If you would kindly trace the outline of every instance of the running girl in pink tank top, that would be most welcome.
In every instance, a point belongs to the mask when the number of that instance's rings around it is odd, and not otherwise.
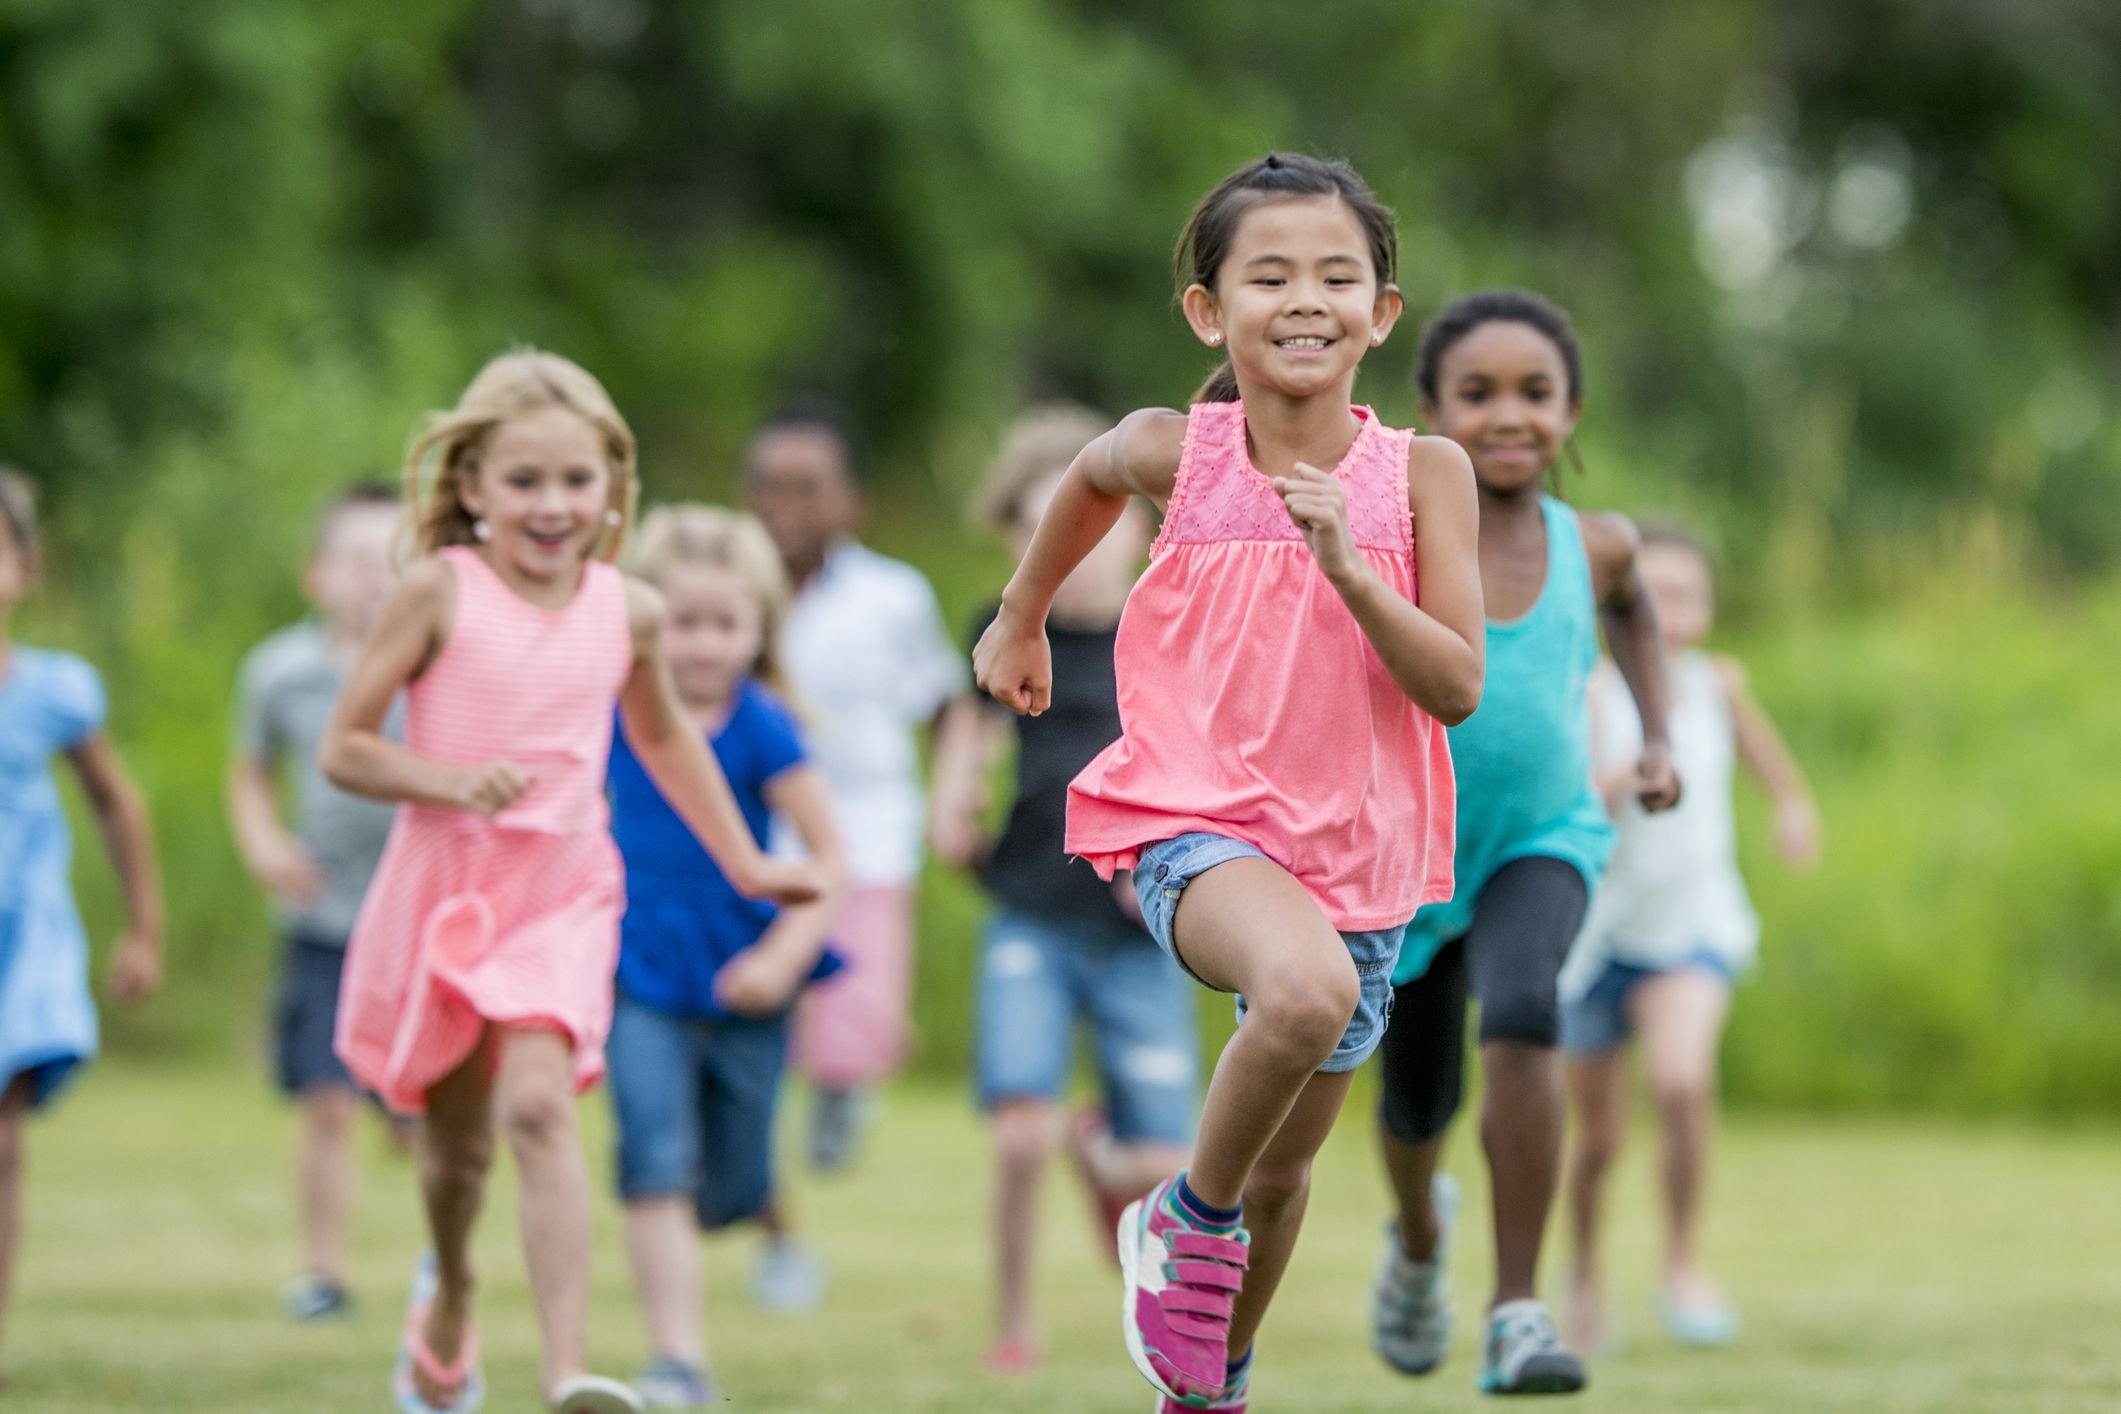
[[[634,753],[741,892],[794,902],[819,892],[809,865],[767,859],[758,848],[719,769],[681,708],[658,645],[663,610],[656,592],[613,569],[637,493],[633,437],[597,380],[568,360],[525,349],[489,362],[452,412],[436,416],[411,446],[406,471],[416,556],[348,680],[320,751],[324,773],[342,789],[403,803],[349,944],[336,1045],[356,1079],[400,1112],[423,1114],[420,1173],[434,1256],[416,1275],[392,1389],[406,1414],[476,1410],[485,1397],[472,1314],[469,1232],[484,1190],[497,1120],[519,1163],[525,1252],[544,1341],[539,1386],[554,1410],[608,1414],[642,1407],[627,1386],[585,1373],[592,1212],[572,1096],[600,1078],[611,1016],[623,883],[602,787],[615,702]],[[406,745],[381,735],[386,707],[401,688],[408,694]]]
[[[1044,621],[1057,587],[1140,494],[1165,508],[1164,528],[1126,608],[1115,649],[1122,734],[1071,787],[1066,844],[1107,875],[1130,868],[1151,934],[1206,986],[1237,994],[1241,1027],[1223,1053],[1206,1098],[1192,1167],[1127,1209],[1117,1232],[1126,1290],[1122,1334],[1134,1364],[1163,1395],[1162,1408],[1244,1409],[1253,1338],[1295,1246],[1311,1167],[1360,1065],[1382,1038],[1392,962],[1414,911],[1451,893],[1454,792],[1444,727],[1470,715],[1482,691],[1484,638],[1472,469],[1455,443],[1386,428],[1350,398],[1359,361],[1399,319],[1394,218],[1346,165],[1272,154],[1237,170],[1198,205],[1178,245],[1185,316],[1199,339],[1230,354],[1189,411],[1141,410],[1089,445],[1068,471],[974,656],[979,684],[1017,712],[1043,712],[1052,688]]]

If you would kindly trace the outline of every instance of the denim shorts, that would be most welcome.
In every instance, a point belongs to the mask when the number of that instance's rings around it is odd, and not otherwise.
[[[1250,844],[1213,833],[1191,832],[1143,848],[1133,876],[1145,923],[1154,940],[1184,967],[1174,942],[1174,922],[1181,894],[1186,885],[1213,867],[1241,858],[1267,858],[1263,851]],[[1359,1068],[1380,1045],[1389,1019],[1393,995],[1391,976],[1407,926],[1402,924],[1388,929],[1341,933],[1356,969],[1360,988],[1358,1003],[1337,1047],[1319,1069],[1330,1074]],[[1236,998],[1236,1017],[1241,1026],[1248,1006],[1241,993]]]
[[[296,1098],[314,1089],[356,1090],[356,1083],[334,1049],[334,1031],[346,955],[345,939],[295,930],[285,939],[272,1025],[274,1072],[281,1093]]]
[[[1728,987],[1737,981],[1733,966],[1721,953],[1703,947],[1669,967],[1645,967],[1611,960],[1579,998],[1563,1002],[1561,1020],[1561,1047],[1567,1051],[1583,1053],[1611,1051],[1626,1044],[1634,1032],[1626,1001],[1633,990],[1645,980],[1678,971],[1706,971],[1722,979]]]
[[[1121,923],[1068,918],[1003,908],[990,920],[981,948],[975,1049],[979,1100],[984,1109],[1013,1098],[1059,1099],[1072,1067],[1075,1022],[1087,1020],[1111,1132],[1122,1143],[1153,1142],[1184,1146],[1191,1141],[1198,1093],[1198,1047],[1194,994],[1185,975],[1141,929]]]
[[[772,1188],[772,1135],[775,1110],[788,1050],[787,1015],[706,1019],[669,1014],[620,996],[607,1043],[608,1085],[616,1122],[618,1191],[623,1200],[676,1195],[692,1198],[701,1227],[712,1231],[758,1214]]]

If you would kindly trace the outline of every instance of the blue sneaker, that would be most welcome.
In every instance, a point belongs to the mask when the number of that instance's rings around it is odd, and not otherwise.
[[[1490,1314],[1484,1345],[1484,1365],[1479,1382],[1480,1392],[1497,1395],[1574,1393],[1584,1388],[1588,1380],[1582,1360],[1562,1346],[1545,1306],[1530,1298],[1505,1302]]]
[[[703,1370],[675,1357],[664,1356],[656,1359],[632,1381],[634,1388],[649,1409],[704,1410],[715,1398],[714,1389]]]

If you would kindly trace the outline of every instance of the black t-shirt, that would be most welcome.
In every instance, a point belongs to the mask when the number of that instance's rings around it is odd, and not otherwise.
[[[1028,911],[1104,922],[1129,923],[1108,884],[1085,862],[1067,855],[1064,843],[1067,785],[1102,750],[1121,735],[1113,657],[1118,626],[1081,630],[1048,622],[1047,633],[1054,665],[1050,708],[1037,717],[1012,715],[1018,734],[1015,797],[1004,828],[981,874],[985,886],[1002,903]],[[970,641],[975,643],[997,612],[998,605],[977,617]]]

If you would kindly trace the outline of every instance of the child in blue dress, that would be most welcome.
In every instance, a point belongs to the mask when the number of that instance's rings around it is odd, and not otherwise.
[[[681,699],[710,744],[755,838],[765,844],[771,815],[785,817],[828,882],[825,894],[808,905],[783,909],[736,893],[615,732],[610,765],[613,834],[625,863],[626,895],[608,1076],[618,1131],[618,1178],[633,1269],[655,1357],[635,1386],[649,1407],[698,1409],[713,1401],[701,1331],[697,1229],[712,1231],[754,1218],[768,1229],[761,1287],[785,1286],[787,1269],[814,1266],[795,1244],[774,1193],[771,1159],[773,1121],[788,1052],[790,1006],[805,984],[838,969],[825,940],[841,895],[842,857],[822,776],[809,762],[785,694],[774,645],[790,592],[773,542],[754,518],[703,505],[662,507],[646,518],[630,568],[661,591],[668,607],[662,646]]]
[[[29,588],[39,565],[35,502],[27,480],[0,469],[0,1335],[4,1327],[20,1220],[23,1131],[26,1114],[49,1103],[79,1066],[95,1054],[99,1032],[88,981],[89,945],[70,889],[70,835],[50,764],[53,756],[66,756],[97,819],[124,894],[129,922],[115,949],[109,986],[113,998],[125,1004],[148,995],[159,982],[162,958],[161,911],[153,848],[144,804],[102,730],[106,700],[96,670],[72,655],[13,643],[9,630],[13,609]]]

